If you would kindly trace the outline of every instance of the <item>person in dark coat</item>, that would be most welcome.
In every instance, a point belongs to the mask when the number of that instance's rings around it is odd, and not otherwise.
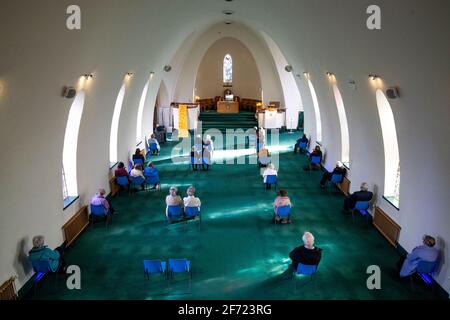
[[[296,271],[300,263],[304,265],[317,265],[320,263],[322,256],[322,249],[315,247],[314,244],[315,239],[313,235],[309,232],[305,232],[302,238],[304,245],[296,248],[292,251],[289,255],[292,261],[291,267],[293,271]]]
[[[341,161],[338,161],[335,168],[332,172],[326,172],[324,173],[320,183],[320,187],[323,188],[325,188],[326,183],[332,179],[333,175],[342,175],[342,180],[346,175],[347,171]]]
[[[362,202],[371,201],[373,197],[373,193],[369,191],[368,192],[369,187],[367,183],[363,183],[361,186],[360,191],[356,192],[352,194],[344,200],[344,212],[348,214],[354,209],[357,202]]]

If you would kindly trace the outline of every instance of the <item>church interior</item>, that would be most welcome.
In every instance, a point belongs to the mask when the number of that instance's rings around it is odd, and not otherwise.
[[[31,1],[2,1],[0,13],[0,112],[1,169],[0,216],[0,300],[448,300],[450,289],[450,212],[449,208],[450,118],[450,3],[446,0],[350,1],[277,0],[122,0]]]

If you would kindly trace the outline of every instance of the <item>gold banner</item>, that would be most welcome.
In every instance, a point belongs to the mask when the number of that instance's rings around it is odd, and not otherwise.
[[[189,137],[188,124],[188,106],[186,105],[179,105],[179,138],[187,138]]]

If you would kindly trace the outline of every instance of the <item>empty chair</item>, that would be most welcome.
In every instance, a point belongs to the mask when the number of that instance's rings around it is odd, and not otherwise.
[[[144,274],[148,280],[150,279],[150,275],[153,274],[160,274],[164,275],[165,278],[167,278],[167,263],[163,261],[159,260],[145,260],[143,261],[144,269]]]
[[[186,259],[169,259],[168,266],[168,275],[170,279],[172,279],[175,272],[176,273],[188,273],[189,275],[189,279],[192,279],[192,271],[190,263],[190,261]]]

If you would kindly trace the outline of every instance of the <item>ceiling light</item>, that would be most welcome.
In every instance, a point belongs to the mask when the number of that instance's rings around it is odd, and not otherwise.
[[[233,15],[235,12],[231,10],[223,10],[222,13],[226,15]]]
[[[369,78],[374,81],[375,80],[381,78],[377,75],[371,74],[369,74]]]

